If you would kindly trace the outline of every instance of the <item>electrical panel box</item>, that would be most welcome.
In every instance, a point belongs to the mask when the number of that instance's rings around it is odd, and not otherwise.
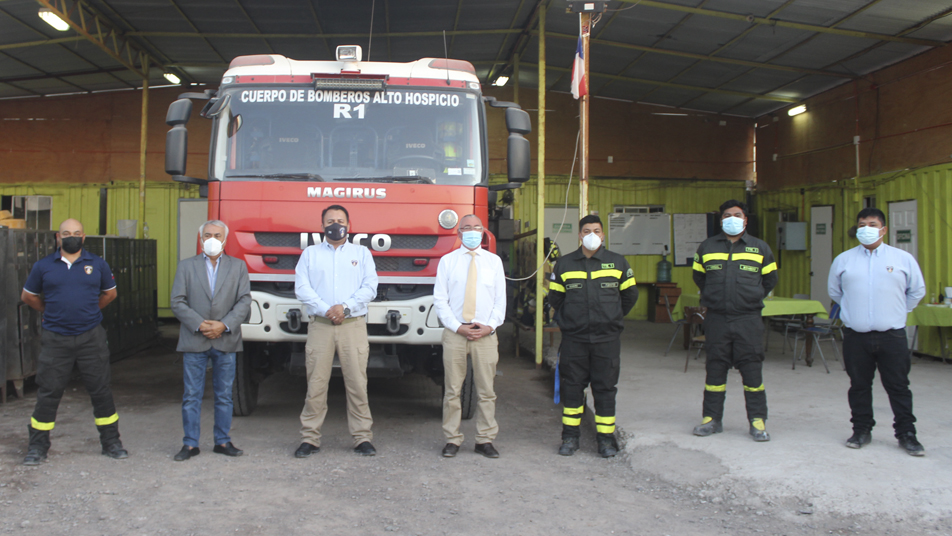
[[[601,13],[605,11],[607,2],[603,0],[599,1],[589,1],[569,0],[568,2],[570,11],[574,13]]]
[[[807,248],[807,240],[808,224],[805,222],[778,222],[776,230],[778,249],[792,251],[805,251]]]

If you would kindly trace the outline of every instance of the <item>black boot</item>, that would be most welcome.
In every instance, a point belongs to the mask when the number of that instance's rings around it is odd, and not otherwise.
[[[571,437],[567,438],[563,437],[563,442],[559,449],[558,454],[564,456],[572,456],[579,448],[579,437]]]
[[[618,452],[618,446],[614,434],[597,434],[597,447],[599,455],[605,458],[614,457]]]
[[[47,454],[50,447],[50,436],[49,431],[35,429],[31,426],[28,426],[29,438],[28,452],[24,459],[23,464],[30,466],[38,465],[47,459]]]

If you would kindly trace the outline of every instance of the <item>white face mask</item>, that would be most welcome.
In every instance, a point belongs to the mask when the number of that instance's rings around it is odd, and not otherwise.
[[[602,241],[600,237],[594,233],[591,233],[584,236],[582,240],[583,246],[590,251],[595,251],[602,245]]]
[[[206,255],[210,257],[216,257],[222,252],[223,248],[223,243],[216,238],[213,237],[208,239],[203,242],[203,250]]]
[[[861,243],[861,244],[869,246],[877,242],[881,237],[880,232],[881,228],[866,226],[857,228],[856,237]]]

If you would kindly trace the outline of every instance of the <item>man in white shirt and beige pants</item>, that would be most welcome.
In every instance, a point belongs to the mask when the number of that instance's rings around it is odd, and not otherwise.
[[[506,285],[503,266],[499,256],[481,248],[484,231],[481,220],[476,215],[467,215],[460,220],[458,232],[463,246],[441,258],[438,268],[434,294],[434,306],[445,329],[442,337],[445,393],[443,403],[443,430],[447,443],[441,452],[444,457],[455,457],[464,438],[460,426],[462,413],[460,395],[467,370],[467,355],[471,356],[478,404],[476,419],[477,430],[475,451],[489,458],[498,458],[499,454],[492,444],[499,430],[495,418],[495,394],[493,386],[498,358],[498,341],[494,330],[504,322],[506,307]]]

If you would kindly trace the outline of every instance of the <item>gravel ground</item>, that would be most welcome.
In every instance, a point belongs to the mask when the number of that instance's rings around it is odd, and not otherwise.
[[[511,344],[504,343],[497,382],[500,460],[488,460],[472,452],[473,421],[463,423],[467,440],[456,459],[441,458],[440,388],[426,378],[412,376],[394,380],[372,380],[369,388],[378,456],[366,459],[352,454],[347,433],[343,384],[333,380],[322,450],[302,461],[291,456],[299,442],[298,417],[305,391],[304,379],[280,374],[263,383],[259,408],[252,416],[233,420],[232,438],[246,455],[233,459],[211,453],[211,388],[206,389],[201,456],[178,464],[170,459],[181,446],[181,362],[170,338],[161,345],[113,365],[113,380],[124,443],[132,455],[125,461],[101,457],[88,398],[78,381],[71,384],[60,408],[49,462],[33,469],[21,466],[35,390],[28,388],[25,400],[10,399],[0,414],[0,529],[3,533],[93,535],[214,534],[385,534],[408,535],[482,534],[528,535],[575,534],[703,535],[712,534],[951,534],[948,518],[925,523],[864,516],[815,515],[809,503],[777,502],[742,480],[725,485],[719,477],[724,468],[706,453],[676,448],[663,442],[640,443],[628,435],[626,454],[606,461],[596,456],[590,422],[580,452],[570,458],[557,457],[560,411],[552,402],[551,373],[510,355]]]

